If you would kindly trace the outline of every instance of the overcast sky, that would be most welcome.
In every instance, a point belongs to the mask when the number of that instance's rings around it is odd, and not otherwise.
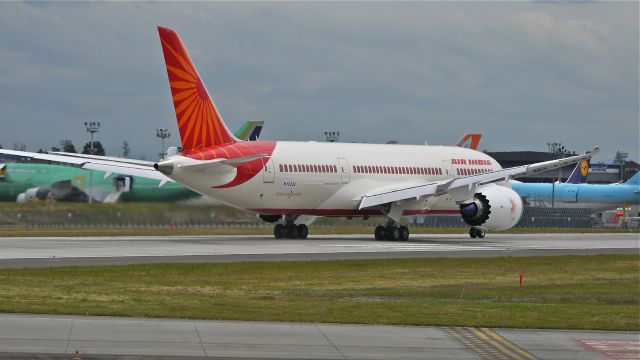
[[[598,144],[602,150],[595,161],[611,162],[617,149],[630,153],[630,159],[639,160],[639,75],[638,2],[544,2],[305,3],[49,3],[0,2],[0,145],[10,149],[14,142],[26,143],[28,150],[49,149],[63,139],[71,139],[79,149],[89,139],[82,122],[99,121],[103,125],[97,137],[110,155],[119,155],[123,140],[131,142],[132,156],[155,159],[161,147],[154,128],[165,127],[172,131],[170,145],[178,145],[179,139],[156,25],[170,27],[178,32],[229,128],[236,129],[247,119],[265,120],[262,139],[293,140],[324,140],[323,130],[340,130],[342,141],[385,142],[393,138],[404,144],[453,144],[466,132],[476,131],[484,134],[479,149],[493,151],[525,150],[546,151],[548,142],[560,142],[579,153]]]

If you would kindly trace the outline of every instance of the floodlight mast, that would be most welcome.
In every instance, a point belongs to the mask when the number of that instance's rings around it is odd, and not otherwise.
[[[166,156],[167,154],[165,150],[165,139],[170,137],[171,134],[167,128],[156,128],[156,136],[161,139],[161,151],[159,154],[160,160],[163,160]]]
[[[94,152],[94,134],[98,132],[99,132],[100,126],[101,126],[100,122],[84,122],[85,127],[87,132],[91,133],[90,149],[91,155],[95,155]],[[92,188],[92,184],[93,174],[92,170],[89,170],[90,179],[89,182],[89,203],[92,203],[92,194],[91,196]]]

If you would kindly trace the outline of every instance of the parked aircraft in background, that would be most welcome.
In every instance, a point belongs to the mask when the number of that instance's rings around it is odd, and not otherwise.
[[[582,184],[587,182],[587,177],[589,169],[590,163],[590,159],[584,159],[578,163],[565,183],[570,184]]]
[[[85,202],[92,195],[95,201],[106,202],[115,202],[119,201],[134,202],[175,201],[201,196],[196,193],[173,182],[169,183],[162,187],[158,187],[159,181],[143,177],[123,176],[107,176],[107,172],[99,171],[94,172],[92,183],[89,183],[89,171],[84,169],[65,165],[37,163],[0,163],[0,201],[17,201],[22,202],[34,200],[47,200]],[[236,131],[235,136],[240,139],[255,141],[259,137],[264,121],[247,121]]]
[[[248,121],[243,124],[240,129],[238,129],[234,135],[240,140],[256,141],[259,137],[265,121],[257,121],[251,120],[253,121]]]
[[[522,200],[511,188],[509,179],[548,170],[590,158],[598,148],[584,154],[557,160],[504,169],[492,158],[483,153],[463,147],[268,141],[240,141],[227,128],[177,34],[170,29],[158,27],[182,144],[182,152],[157,163],[75,154],[46,154],[28,153],[32,158],[74,163],[84,168],[146,176],[166,181],[176,181],[189,188],[235,207],[258,213],[263,220],[277,223],[274,227],[275,238],[307,238],[308,232],[307,224],[295,224],[300,215],[333,216],[386,216],[388,225],[375,227],[375,239],[408,240],[410,230],[405,226],[398,226],[401,216],[416,214],[456,214],[470,225],[470,237],[483,237],[485,230],[505,230],[515,225],[522,215]],[[0,149],[0,153],[27,155],[27,153]]]
[[[567,208],[586,208],[591,209],[595,212],[599,212],[633,205],[640,205],[640,171],[624,183],[610,184],[593,184],[581,183],[586,177],[589,166],[588,161],[581,161],[566,183],[524,183],[512,180],[512,187],[522,198],[525,203],[533,206]]]
[[[22,202],[34,200],[50,200],[84,202],[88,201],[88,196],[93,196],[95,201],[106,202],[116,202],[120,201],[131,202],[176,201],[197,197],[200,195],[175,183],[169,183],[159,188],[158,180],[124,175],[105,177],[106,173],[102,171],[95,171],[93,175],[92,184],[89,183],[89,171],[81,168],[65,165],[33,163],[6,163],[0,165],[0,201],[17,201]]]
[[[469,148],[470,149],[477,150],[478,146],[482,136],[482,134],[476,133],[466,133],[468,134],[464,134],[462,138],[456,144],[456,146],[461,147]]]

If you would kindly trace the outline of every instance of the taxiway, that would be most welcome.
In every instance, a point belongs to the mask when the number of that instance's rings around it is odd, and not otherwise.
[[[569,359],[581,360],[612,359],[636,359],[640,348],[639,334],[634,332],[575,331],[458,328],[324,324],[306,324],[187,320],[2,314],[0,318],[0,358],[15,359],[71,359],[76,356],[81,359],[113,359],[117,358],[174,359],[216,358],[255,359],[417,359]]]
[[[299,260],[360,259],[385,258],[534,256],[577,254],[638,254],[640,250],[640,240],[638,234],[617,234],[493,234],[483,239],[471,239],[466,235],[412,235],[412,240],[405,242],[374,241],[370,235],[314,236],[304,240],[278,240],[265,236],[166,236],[76,237],[0,237],[0,268],[21,267],[41,267],[75,265],[94,265],[175,262],[287,261]]]

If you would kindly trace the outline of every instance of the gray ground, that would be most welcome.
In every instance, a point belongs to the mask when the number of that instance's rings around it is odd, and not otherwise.
[[[314,236],[305,240],[276,240],[267,236],[217,236],[109,237],[16,237],[0,238],[0,267],[37,267],[71,265],[114,264],[164,262],[221,262],[259,260],[264,261],[381,258],[437,257],[541,256],[546,255],[581,254],[639,253],[640,241],[638,234],[489,234],[485,239],[471,239],[466,235],[413,235],[409,242],[375,241],[368,235]]]
[[[310,324],[179,320],[99,317],[22,315],[0,315],[0,358],[72,358],[77,350],[81,359],[126,357],[132,359],[141,359],[207,357],[218,358],[311,359],[477,359],[481,357],[467,347],[448,336],[440,327],[366,326],[360,325]],[[610,359],[611,354],[617,354],[617,358],[636,358],[640,348],[639,333],[618,332],[493,329],[496,333],[535,357],[542,359]]]
[[[250,359],[455,359],[501,358],[500,352],[488,352],[482,357],[470,347],[450,337],[441,327],[415,327],[210,321],[4,314],[0,316],[0,359],[72,359],[77,349],[81,359],[191,359],[200,357]],[[269,237],[221,236],[23,238],[0,238],[0,267],[36,267],[81,264],[117,264],[121,263],[280,260],[465,256],[469,257],[615,253],[639,254],[640,242],[637,234],[548,234],[526,235],[492,234],[483,240],[472,240],[464,235],[418,235],[408,242],[382,242],[371,240],[369,235],[351,236],[316,236],[306,240],[274,240]],[[509,341],[523,351],[522,359],[640,359],[640,334],[620,332],[493,329],[505,342]],[[484,347],[500,349],[500,344],[487,341]]]

